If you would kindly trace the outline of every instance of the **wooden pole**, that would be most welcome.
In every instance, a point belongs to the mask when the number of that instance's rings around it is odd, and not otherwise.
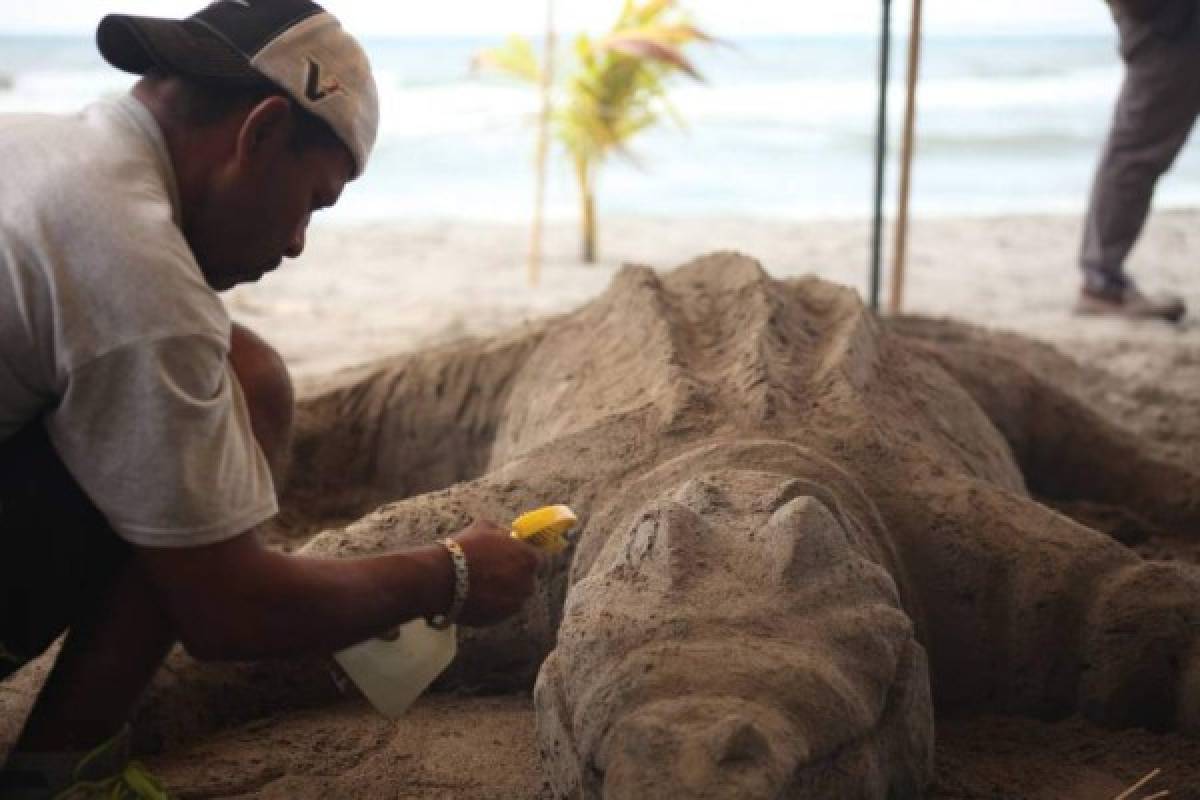
[[[916,113],[916,90],[918,79],[921,37],[922,0],[913,0],[912,15],[908,51],[906,104],[901,149],[901,157],[895,239],[894,264],[889,302],[889,313],[896,314],[902,307],[906,261],[909,202]]]
[[[535,202],[528,263],[528,281],[531,286],[539,285],[542,259],[543,223],[549,140],[549,129],[552,110],[551,92],[554,72],[555,33],[554,26],[554,0],[547,0],[546,8],[541,81],[540,86],[541,103],[535,159]]]
[[[874,187],[874,203],[871,233],[871,259],[869,267],[869,305],[872,310],[878,310],[881,272],[882,249],[883,185],[885,171],[887,127],[887,96],[889,80],[891,0],[882,0],[882,25],[880,45],[879,76],[879,90],[877,120]]]

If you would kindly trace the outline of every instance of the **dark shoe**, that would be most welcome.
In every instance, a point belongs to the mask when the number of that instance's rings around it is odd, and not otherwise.
[[[1085,288],[1081,291],[1075,310],[1077,314],[1121,316],[1132,319],[1159,319],[1171,322],[1177,322],[1186,314],[1186,306],[1182,298],[1173,294],[1145,295],[1131,284],[1123,287],[1113,287],[1097,291]]]

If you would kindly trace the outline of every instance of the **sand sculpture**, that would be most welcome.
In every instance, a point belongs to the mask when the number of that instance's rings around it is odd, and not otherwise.
[[[533,678],[543,763],[555,791],[563,797],[905,797],[918,795],[932,768],[932,705],[994,709],[1048,717],[1080,710],[1098,721],[1200,732],[1200,569],[1143,559],[1122,545],[1030,499],[1029,487],[1047,497],[1128,509],[1152,528],[1182,535],[1200,531],[1200,476],[1143,452],[1134,439],[1038,375],[1032,364],[962,332],[947,342],[946,328],[912,320],[884,330],[849,290],[816,280],[774,282],[750,258],[720,253],[661,276],[647,269],[624,269],[606,294],[573,314],[497,339],[395,360],[355,374],[309,399],[297,452],[294,504],[316,517],[348,515],[393,495],[416,495],[312,540],[309,552],[349,555],[442,535],[476,513],[503,519],[538,503],[569,502],[586,522],[571,555],[553,566],[543,594],[519,621],[468,637],[451,680],[475,686],[527,685]]]
[[[932,770],[934,708],[991,709],[1049,718],[1079,711],[1098,721],[1200,732],[1200,568],[1144,559],[1122,544],[1032,500],[1031,494],[1129,511],[1149,529],[1176,535],[1200,534],[1200,476],[1144,452],[1136,440],[1040,376],[1039,367],[1072,368],[1052,353],[1029,359],[961,328],[916,320],[884,326],[846,289],[814,279],[774,281],[749,257],[717,253],[665,274],[628,266],[601,297],[574,313],[496,338],[407,356],[341,375],[304,401],[282,536],[311,553],[350,556],[435,539],[479,514],[502,520],[542,503],[569,502],[584,523],[570,551],[549,566],[539,595],[520,617],[494,629],[466,632],[446,682],[473,688],[533,687],[543,770],[557,796],[590,798],[898,798],[919,796]],[[217,674],[173,668],[142,717],[162,732],[205,705],[202,692],[218,692],[247,719],[274,703],[323,702],[329,685],[316,665],[236,668]],[[315,528],[348,518],[356,521],[309,538]]]

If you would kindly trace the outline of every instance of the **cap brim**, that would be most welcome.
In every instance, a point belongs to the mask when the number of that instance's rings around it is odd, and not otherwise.
[[[200,23],[190,20],[179,20],[111,14],[102,19],[96,30],[96,44],[101,54],[112,66],[130,73],[143,74],[153,68],[198,79],[250,85],[271,83],[250,65],[247,58]]]

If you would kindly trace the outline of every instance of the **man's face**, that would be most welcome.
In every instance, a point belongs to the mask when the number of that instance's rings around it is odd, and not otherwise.
[[[253,158],[231,169],[224,179],[216,183],[196,221],[190,240],[207,282],[216,290],[224,290],[241,283],[252,282],[278,267],[284,258],[298,256],[304,248],[307,227],[313,212],[334,205],[352,173],[352,162],[348,151],[337,145],[312,145],[301,149],[290,146],[265,148]]]

